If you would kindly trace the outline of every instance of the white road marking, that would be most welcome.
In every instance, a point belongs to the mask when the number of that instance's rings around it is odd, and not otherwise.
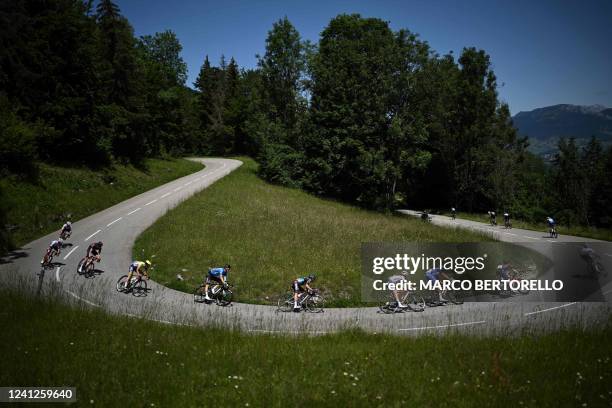
[[[163,198],[162,199],[170,195],[171,193],[172,192],[167,192],[169,193],[166,193],[159,198]]]
[[[128,213],[127,215],[129,215],[133,214],[138,211],[142,209],[140,207]]]
[[[505,233],[505,234],[513,236],[517,236],[517,234],[506,232]]]
[[[538,240],[540,240],[540,238],[533,237],[527,236],[522,236],[529,239]]]
[[[186,183],[185,182],[184,186],[188,186],[188,185],[192,184],[192,181],[190,181]]]
[[[174,192],[178,191],[183,187],[180,186],[178,187],[173,190]]]
[[[60,267],[57,267],[56,270],[56,278],[57,282],[60,282],[59,271],[60,271]]]
[[[144,205],[147,206],[154,203],[158,201],[158,199],[155,199],[151,201]]]
[[[79,246],[78,245],[76,246],[70,250],[68,254],[62,259],[66,260]]]
[[[414,331],[419,330],[436,329],[440,329],[452,327],[457,327],[470,325],[483,324],[487,322],[483,320],[481,321],[477,321],[461,323],[452,324],[436,326],[430,326],[418,327],[412,328],[398,329],[398,331]]]
[[[98,230],[89,236],[84,240],[86,242],[87,241],[94,236],[100,232],[102,231],[100,229]]]
[[[249,329],[246,331],[251,332],[272,333],[293,333],[308,334],[312,333],[313,334],[324,334],[329,333],[326,331],[312,331],[308,330],[304,331],[297,331],[295,330],[291,331],[275,330],[255,329]]]
[[[122,218],[123,217],[119,217],[119,218],[113,221],[108,224],[107,223],[107,227],[108,227],[117,222],[121,220]]]
[[[612,257],[612,254],[604,254],[607,256]]]
[[[77,295],[71,291],[69,290],[64,290],[68,293],[77,299],[82,301],[95,307],[101,307],[101,306],[83,298]]]
[[[549,308],[527,313],[525,313],[525,316],[527,316],[545,312],[557,309],[562,308],[576,304],[577,302],[571,302],[573,303],[568,303],[563,305]]]

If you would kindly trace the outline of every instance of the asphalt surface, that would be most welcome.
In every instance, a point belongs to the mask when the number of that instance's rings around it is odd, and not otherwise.
[[[604,301],[594,302],[566,303],[534,301],[514,302],[502,301],[427,308],[424,312],[409,312],[387,315],[378,313],[378,308],[330,308],[321,313],[282,313],[274,306],[243,304],[235,303],[228,307],[195,303],[191,295],[173,290],[149,281],[149,289],[146,296],[139,297],[115,291],[118,278],[126,273],[132,258],[132,247],[136,238],[157,219],[181,202],[207,187],[240,166],[241,162],[229,159],[193,159],[204,163],[206,168],[196,173],[176,180],[127,200],[98,213],[73,223],[73,232],[54,267],[41,274],[40,260],[50,242],[57,237],[57,233],[50,234],[26,245],[0,261],[0,285],[13,285],[26,292],[43,296],[56,296],[115,314],[144,318],[168,324],[227,328],[251,333],[320,334],[346,329],[359,328],[369,332],[388,332],[407,335],[440,334],[457,331],[477,335],[515,335],[544,332],[570,326],[595,327],[608,321],[611,313],[612,285],[608,280],[599,282]],[[484,229],[501,241],[518,242],[546,240],[541,233],[523,230],[500,231],[468,220],[452,220],[434,216],[433,223],[459,228]],[[96,265],[97,272],[93,277],[87,278],[76,273],[77,265],[84,255],[88,244],[96,239],[104,242],[102,262]],[[560,236],[559,242],[576,243],[586,239]],[[612,271],[612,254],[605,260],[607,269]],[[409,216],[419,213],[406,211]]]

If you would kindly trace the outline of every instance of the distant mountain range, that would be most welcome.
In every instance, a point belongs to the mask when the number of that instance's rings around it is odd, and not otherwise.
[[[520,135],[530,137],[530,150],[537,154],[549,156],[555,153],[558,140],[562,137],[574,137],[580,145],[584,145],[593,136],[599,139],[604,146],[612,146],[612,109],[601,105],[583,106],[563,104],[540,108],[527,112],[520,112],[513,117],[513,122]]]

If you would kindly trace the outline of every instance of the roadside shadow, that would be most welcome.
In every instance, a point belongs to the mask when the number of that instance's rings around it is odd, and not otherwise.
[[[1,258],[0,259],[0,264],[6,264],[11,263],[16,260],[18,259],[25,258],[29,256],[29,254],[23,250],[16,250],[10,252],[5,256]]]
[[[94,278],[106,272],[102,271],[104,270],[97,269],[92,270],[94,271],[84,274],[85,278]]]

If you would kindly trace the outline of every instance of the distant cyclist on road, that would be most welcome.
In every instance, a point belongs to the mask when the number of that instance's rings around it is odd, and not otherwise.
[[[518,272],[514,269],[509,261],[505,260],[501,264],[497,266],[497,271],[500,280],[509,280],[515,277]]]
[[[62,227],[60,231],[60,236],[63,240],[64,239],[68,238],[71,234],[72,230],[71,223],[70,221],[67,221]]]
[[[508,212],[504,212],[504,224],[506,228],[510,228],[511,224],[510,223],[510,216]]]
[[[490,223],[493,227],[493,225],[497,225],[496,220],[496,215],[495,211],[489,211],[490,221]]]
[[[86,256],[86,261],[83,267],[83,270],[86,270],[90,263],[97,261],[99,262],[101,258],[101,253],[103,245],[102,241],[98,241],[90,244],[87,249]]]
[[[127,289],[130,284],[132,276],[135,272],[139,276],[145,276],[148,280],[149,276],[148,272],[152,265],[150,260],[146,260],[145,262],[137,261],[133,261],[130,265],[127,279],[125,282],[125,288]]]
[[[403,282],[407,282],[406,276],[410,275],[406,272],[403,272],[399,275],[394,275],[388,278],[388,283],[398,284]],[[407,306],[403,304],[402,303],[399,296],[399,290],[392,290],[393,295],[397,303],[397,307],[400,308],[406,308]]]
[[[45,259],[49,257],[49,255],[58,256],[61,252],[61,251],[63,244],[63,240],[60,238],[51,242],[41,263],[41,264],[45,264]]]
[[[547,224],[548,224],[549,232],[551,235],[552,236],[556,234],[556,230],[555,228],[556,224],[555,220],[551,217],[550,216],[546,218]]]
[[[225,286],[227,284],[227,280],[228,274],[231,269],[231,265],[227,264],[223,267],[211,268],[208,272],[205,284],[205,290],[204,288],[205,296],[205,300],[209,301],[213,300],[208,296],[208,291],[210,283],[214,281],[221,284]]]
[[[456,218],[456,211],[455,207],[452,207],[451,210],[451,216],[453,220]]]
[[[447,274],[441,269],[435,268],[433,268],[425,272],[425,277],[426,275],[427,280],[434,282],[435,282],[441,279],[440,278],[448,280],[451,280],[450,276]],[[449,301],[444,298],[443,297],[443,293],[446,291],[439,291],[439,301],[442,302],[447,302]]]
[[[299,312],[300,308],[299,303],[298,305],[298,300],[300,293],[307,291],[312,293],[312,289],[309,284],[316,280],[316,276],[312,274],[304,277],[300,277],[296,279],[292,282],[291,288],[293,292],[294,304],[294,311]]]

